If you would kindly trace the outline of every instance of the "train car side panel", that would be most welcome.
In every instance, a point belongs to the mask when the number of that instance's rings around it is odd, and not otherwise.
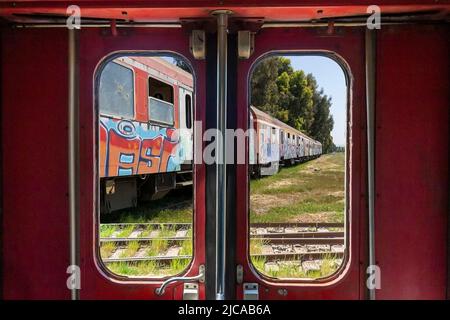
[[[69,248],[67,156],[67,30],[61,29],[42,29],[10,30],[2,36],[2,69],[2,143],[4,152],[2,172],[3,180],[3,222],[2,226],[3,240],[2,260],[3,268],[3,299],[70,299],[70,292],[66,286],[67,275],[66,270],[69,265]]]
[[[376,162],[376,191],[377,195],[375,212],[376,220],[376,257],[381,270],[381,289],[377,291],[377,299],[445,299],[447,279],[446,257],[448,206],[448,171],[449,81],[450,77],[448,27],[428,26],[417,26],[382,27],[378,37],[378,60]]]

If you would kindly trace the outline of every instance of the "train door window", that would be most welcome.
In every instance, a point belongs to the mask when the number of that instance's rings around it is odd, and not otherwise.
[[[118,62],[113,62],[105,66],[100,78],[99,91],[99,104],[102,114],[118,117],[132,118],[134,114],[134,83],[133,70],[121,64]]]
[[[289,53],[277,55],[272,54],[259,59],[252,69],[249,79],[250,102],[255,128],[261,131],[262,123],[270,125],[281,133],[279,143],[283,143],[283,131],[288,148],[273,146],[281,152],[265,162],[257,153],[249,171],[249,256],[254,269],[258,276],[274,281],[325,282],[335,278],[344,268],[348,257],[347,210],[347,167],[345,150],[347,145],[347,74],[339,60],[325,56],[313,56]],[[249,149],[259,152],[262,147],[249,145]],[[248,143],[263,143],[253,140]]]
[[[181,87],[173,85],[181,82],[184,89],[195,94],[193,72],[179,67],[178,61],[186,62],[176,55],[170,56],[131,55],[107,58],[100,66],[96,78],[98,113],[98,139],[97,143],[99,171],[98,184],[99,208],[96,216],[97,226],[97,240],[96,257],[99,267],[112,277],[124,280],[138,278],[150,279],[171,276],[184,272],[190,264],[194,255],[193,238],[193,143],[182,143],[178,130],[178,120],[185,109],[176,105],[181,99],[174,99]],[[134,102],[136,111],[134,116],[132,106]],[[112,117],[111,112],[121,117]],[[192,135],[192,128],[188,133]]]
[[[185,108],[186,128],[191,129],[192,127],[192,99],[190,95],[186,93],[185,98]]]
[[[155,78],[149,76],[148,86],[149,96],[148,100],[149,120],[151,121],[160,123],[168,125],[174,125],[174,95],[173,93],[174,89],[172,84],[166,83]]]

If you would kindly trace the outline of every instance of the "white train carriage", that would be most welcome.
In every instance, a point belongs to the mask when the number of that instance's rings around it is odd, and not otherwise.
[[[271,116],[252,106],[250,108],[250,128],[253,129],[250,133],[249,138],[249,156],[250,174],[254,176],[268,175],[272,175],[278,172],[280,164],[289,165],[310,160],[321,155],[322,151],[322,147],[321,143],[309,137],[303,133],[293,128],[279,120]]]

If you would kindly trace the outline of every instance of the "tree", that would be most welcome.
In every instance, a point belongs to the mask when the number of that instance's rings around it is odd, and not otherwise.
[[[300,130],[308,134],[310,130],[313,120],[314,115],[313,112],[313,93],[312,89],[308,85],[307,78],[302,70],[298,70],[300,71],[295,71],[291,74],[289,84],[290,82],[290,88],[289,90],[293,98],[291,103],[289,106],[289,113],[290,117],[288,124],[299,130]]]
[[[331,98],[325,95],[322,89],[319,89],[316,80],[312,74],[306,74],[301,70],[293,70],[290,59],[283,57],[270,57],[260,62],[255,69],[252,75],[251,82],[251,104],[257,107],[263,111],[299,130],[322,143],[324,153],[331,152],[336,148],[333,142],[331,134],[334,124],[334,120],[330,114]]]
[[[330,114],[330,108],[332,103],[331,98],[324,94],[323,90],[318,88],[316,79],[314,78],[312,74],[308,74],[307,79],[309,85],[313,91],[313,104],[314,106],[313,111],[314,115],[313,117],[314,119],[310,129],[311,138],[312,137],[322,143],[322,147],[325,153],[332,152],[334,149],[334,144],[332,140],[331,133],[334,126],[334,122],[333,118]]]
[[[279,96],[278,87],[276,81],[278,77],[278,58],[268,58],[259,63],[252,75],[251,84],[252,89],[251,94],[251,103],[266,112],[275,117],[280,108],[279,103]]]
[[[190,66],[185,60],[181,58],[175,57],[174,60],[173,59],[175,65],[180,68],[189,73],[192,73],[191,67]]]

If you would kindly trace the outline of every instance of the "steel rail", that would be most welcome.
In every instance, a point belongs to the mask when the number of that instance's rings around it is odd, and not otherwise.
[[[254,223],[250,223],[250,229],[257,228],[344,228],[344,224],[339,222],[266,222],[258,222]],[[103,223],[102,226],[128,226],[132,225],[141,226],[169,226],[173,225],[178,227],[185,226],[192,226],[192,222],[115,222],[111,223]]]
[[[311,223],[250,223],[250,228],[290,228],[288,227],[296,228],[294,227],[306,228],[310,227],[311,228],[344,228],[344,223],[325,223],[313,222]]]
[[[107,238],[100,238],[100,242],[134,242],[132,241],[141,242],[146,242],[162,240],[173,242],[178,241],[182,241],[193,240],[193,238],[184,236],[182,237],[147,237],[127,238],[115,238],[111,237]]]
[[[192,259],[192,255],[182,255],[180,256],[158,256],[136,257],[130,257],[112,258],[108,258],[102,259],[103,264],[104,263],[125,262],[130,262],[151,261],[156,261],[169,262],[173,260],[182,259]]]
[[[284,253],[262,254],[251,254],[250,257],[253,258],[264,258],[266,262],[280,261],[284,261],[301,260],[299,261],[307,260],[322,259],[326,257],[341,258],[344,256],[344,252],[339,252],[325,251],[323,252],[319,252],[297,253]]]
[[[315,251],[313,252],[299,253],[291,252],[287,252],[264,254],[250,254],[250,257],[259,258],[265,258],[265,261],[269,262],[272,261],[281,261],[304,260],[321,259],[325,257],[342,258],[345,252],[321,251]],[[192,255],[182,255],[178,256],[158,256],[136,257],[107,258],[101,260],[103,263],[130,262],[157,261],[164,263],[168,263],[173,260],[183,259],[182,260],[188,259],[192,259]]]
[[[169,225],[169,226],[173,225],[178,227],[179,226],[192,226],[192,223],[142,223],[138,222],[140,223],[105,223],[101,225],[104,226],[128,226],[132,225],[141,226],[165,226]]]
[[[249,240],[262,240],[266,244],[285,244],[320,244],[324,243],[327,244],[331,243],[336,244],[340,244],[345,242],[345,238],[340,236],[341,234],[329,236],[330,237],[314,237],[310,235],[304,236],[305,235],[295,237],[290,234],[281,234],[272,238],[270,234],[266,236],[255,235],[257,236],[251,236]],[[100,238],[100,243],[109,242],[114,242],[118,243],[123,242],[148,242],[161,240],[165,240],[170,242],[187,241],[193,240],[191,237],[182,236],[184,237],[154,237],[120,238],[108,237],[110,238]]]
[[[327,238],[344,237],[344,232],[337,232],[331,231],[329,232],[291,232],[269,233],[253,235],[250,235],[251,239],[255,239],[276,238]]]
[[[263,245],[273,245],[271,244],[280,245],[297,245],[295,244],[302,245],[341,245],[345,244],[345,238],[341,237],[334,238],[263,238]],[[250,240],[254,240],[256,238],[250,238]]]
[[[298,227],[302,227],[309,228],[307,227],[316,228],[344,228],[344,223],[327,223],[329,222],[322,223],[318,222],[304,223],[281,223],[275,222],[277,223],[251,223],[249,228],[287,228],[291,227],[293,228]],[[168,222],[161,223],[149,222],[150,223],[144,222],[139,222],[137,223],[106,223],[101,225],[114,226],[118,226],[122,225],[127,226],[132,225],[143,226],[147,226],[151,225],[156,226],[169,226],[173,225],[178,226],[192,226],[192,223],[188,222],[185,223],[181,222],[176,222],[172,223]]]

